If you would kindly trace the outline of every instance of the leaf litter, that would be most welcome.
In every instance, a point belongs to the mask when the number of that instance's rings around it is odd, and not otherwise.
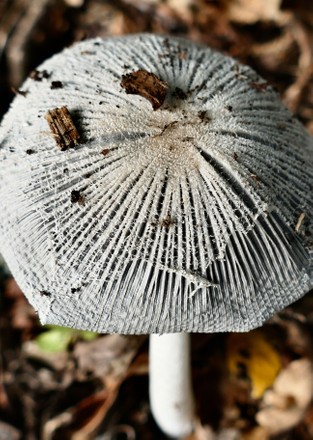
[[[167,1],[122,0],[118,2],[91,0],[74,3],[64,0],[62,5],[55,0],[38,2],[38,11],[17,0],[6,0],[0,4],[0,17],[6,16],[6,22],[0,21],[1,38],[0,81],[3,90],[0,106],[0,116],[4,113],[12,97],[11,86],[17,90],[24,77],[32,73],[41,60],[48,57],[73,41],[84,38],[147,31],[183,36],[207,44],[252,66],[272,85],[277,88],[286,104],[313,134],[313,5],[306,1],[284,0],[201,0]],[[1,335],[0,380],[0,438],[53,440],[58,439],[167,439],[156,426],[149,412],[148,399],[148,349],[145,337],[109,335],[99,335],[88,342],[79,333],[74,336],[61,330],[51,338],[66,337],[57,351],[50,353],[37,342],[52,330],[41,327],[34,312],[13,280],[5,273],[1,273],[1,302],[0,325]],[[289,439],[308,440],[313,438],[312,370],[313,348],[313,298],[310,294],[273,318],[261,328],[248,334],[192,335],[192,368],[198,418],[195,431],[189,440],[246,440]],[[184,62],[184,54],[179,54],[180,60]],[[37,74],[37,80],[44,80]],[[23,28],[20,19],[23,15]]]

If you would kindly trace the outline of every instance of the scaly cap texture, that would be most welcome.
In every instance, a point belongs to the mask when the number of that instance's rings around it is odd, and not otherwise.
[[[138,333],[244,331],[260,325],[273,314],[306,293],[312,285],[313,142],[310,136],[279,100],[273,89],[251,69],[206,47],[180,39],[149,35],[136,35],[103,40],[96,39],[79,43],[46,61],[23,85],[21,94],[16,97],[0,128],[0,248],[13,274],[43,322],[103,332]],[[149,101],[148,92],[129,94],[125,88],[126,83],[139,76],[140,72],[148,72],[151,83],[159,80],[166,99]],[[63,126],[58,128],[56,108],[64,114]],[[60,144],[59,129],[66,139]]]

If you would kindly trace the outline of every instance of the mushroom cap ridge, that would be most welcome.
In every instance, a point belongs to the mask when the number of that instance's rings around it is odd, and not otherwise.
[[[313,142],[311,137],[279,100],[276,93],[252,69],[208,48],[182,39],[143,34],[106,39],[95,39],[78,43],[43,63],[37,70],[48,73],[38,80],[28,78],[21,89],[27,93],[16,97],[0,128],[0,249],[17,281],[43,322],[97,331],[137,334],[145,333],[244,331],[260,326],[269,317],[306,293],[312,285]],[[152,73],[169,85],[163,106],[154,111],[149,101],[141,96],[127,94],[121,86],[122,76],[141,69]],[[66,106],[81,134],[80,144],[63,152],[59,149],[45,117],[48,111]],[[54,80],[60,88],[51,87]]]

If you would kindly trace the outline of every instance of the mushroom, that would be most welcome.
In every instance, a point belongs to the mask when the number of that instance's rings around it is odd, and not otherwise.
[[[2,123],[0,131],[0,248],[13,274],[43,322],[107,333],[150,334],[150,394],[152,410],[161,428],[171,436],[184,436],[193,429],[193,402],[190,377],[189,332],[247,331],[259,326],[275,313],[305,294],[312,286],[313,141],[303,127],[280,102],[275,91],[251,69],[206,47],[182,39],[144,34],[81,42],[46,61],[21,87],[25,94],[17,96]]]

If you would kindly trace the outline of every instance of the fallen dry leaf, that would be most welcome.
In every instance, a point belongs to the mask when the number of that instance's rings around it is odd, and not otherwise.
[[[230,20],[242,24],[253,24],[259,21],[273,21],[282,24],[289,18],[289,13],[281,10],[281,0],[225,0],[226,13]]]
[[[46,423],[43,428],[42,440],[47,440],[56,439],[55,435],[57,430],[63,429],[71,433],[70,436],[71,440],[91,440],[95,438],[94,435],[102,421],[115,399],[118,391],[118,387],[113,388],[115,389],[102,390],[87,397],[81,401],[76,405],[61,413]]]
[[[264,408],[259,411],[256,415],[256,419],[260,426],[265,427],[270,435],[274,435],[289,430],[298,424],[302,419],[307,408],[313,397],[313,374],[312,363],[307,359],[299,359],[291,362],[278,376],[273,385],[273,389],[267,391],[264,395],[263,402]]]
[[[244,433],[240,438],[240,440],[267,440],[269,439],[268,432],[262,427],[258,426],[253,428],[247,432]]]
[[[145,337],[135,336],[109,335],[88,342],[79,342],[75,344],[74,351],[74,356],[78,363],[79,369],[92,373],[97,377],[105,378],[105,383],[120,382],[127,375],[127,371],[133,358],[137,353],[138,349],[145,339]]]
[[[20,440],[22,437],[22,433],[12,426],[8,424],[1,421],[0,422],[0,439],[3,440]]]
[[[37,320],[36,314],[34,310],[31,306],[13,278],[7,278],[4,284],[4,296],[9,300],[9,304],[7,308],[1,317],[5,320],[8,319],[11,325],[14,329],[22,331],[22,339],[27,340],[30,338]]]
[[[53,353],[42,350],[35,341],[25,341],[22,347],[24,356],[28,358],[36,361],[48,366],[54,370],[59,372],[63,371],[65,367],[69,361],[69,353],[66,351],[61,351],[57,353]]]
[[[272,385],[281,367],[280,356],[269,342],[265,338],[260,330],[255,330],[251,332],[240,334],[231,334],[228,341],[228,363],[230,374],[235,377],[249,379],[251,384],[251,397],[255,399],[262,397],[264,391]]]
[[[222,429],[216,434],[213,429],[209,426],[205,425],[201,425],[200,421],[196,421],[194,432],[184,440],[241,440],[241,438],[239,430],[234,428],[226,428]]]
[[[55,439],[56,432],[70,432],[70,438],[73,440],[92,440],[99,427],[103,422],[108,411],[115,401],[121,384],[128,375],[129,366],[131,362],[145,338],[143,337],[134,337],[115,335],[109,335],[87,342],[76,342],[73,353],[78,365],[79,371],[91,374],[95,377],[99,377],[104,385],[104,388],[80,401],[75,405],[71,407],[52,418],[44,425],[43,432],[43,440],[49,440]]]

